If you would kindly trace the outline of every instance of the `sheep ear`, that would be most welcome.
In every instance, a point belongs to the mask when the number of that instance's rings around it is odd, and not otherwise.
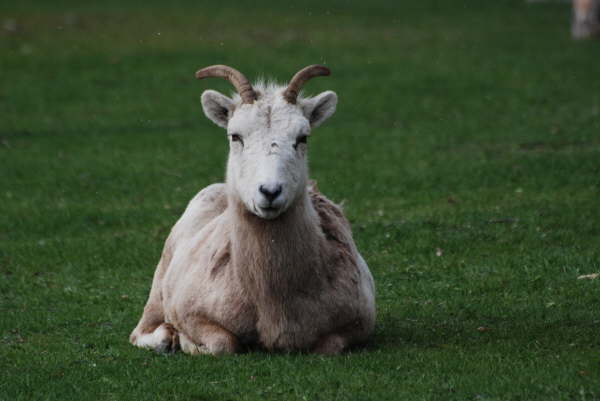
[[[331,91],[326,91],[312,98],[305,99],[302,105],[302,107],[304,114],[309,121],[312,128],[314,128],[320,125],[326,120],[335,112],[337,103],[337,96],[335,92]]]
[[[209,119],[222,128],[227,128],[227,124],[233,113],[234,107],[234,103],[232,99],[214,90],[207,90],[202,93],[201,99],[202,107],[205,114]]]

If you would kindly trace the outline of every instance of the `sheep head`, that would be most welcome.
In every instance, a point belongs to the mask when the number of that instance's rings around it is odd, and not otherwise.
[[[201,97],[204,112],[209,119],[227,130],[230,146],[227,170],[227,183],[230,194],[241,200],[247,210],[260,218],[271,219],[277,218],[306,193],[306,186],[308,178],[307,141],[312,128],[317,127],[334,113],[337,103],[337,95],[330,90],[313,97],[305,98],[298,95],[304,82],[316,76],[329,75],[329,69],[323,66],[313,65],[299,71],[287,86],[259,83],[253,87],[242,73],[228,66],[213,66],[198,70],[196,78],[219,77],[229,80],[239,93],[231,97],[212,90],[206,90]]]

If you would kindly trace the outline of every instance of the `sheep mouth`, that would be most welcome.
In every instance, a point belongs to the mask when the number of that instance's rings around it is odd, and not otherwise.
[[[283,206],[275,206],[271,205],[265,206],[258,206],[253,201],[253,212],[257,217],[269,220],[277,217],[281,214],[283,210]]]
[[[260,217],[268,219],[272,219],[279,216],[281,213],[282,209],[283,208],[279,207],[267,206],[269,207],[259,207],[259,212],[260,210],[259,217]]]

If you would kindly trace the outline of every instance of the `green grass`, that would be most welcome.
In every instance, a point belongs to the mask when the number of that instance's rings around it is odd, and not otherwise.
[[[519,0],[486,1],[310,1],[276,5],[265,1],[232,3],[103,1],[91,6],[68,1],[26,1],[0,4],[0,220],[0,400],[600,400],[600,280],[577,280],[580,275],[600,272],[600,81],[598,73],[599,42],[572,42],[569,37],[569,7],[561,3],[528,4]],[[284,81],[305,64],[327,63],[334,74],[311,82],[307,91],[335,90],[341,98],[337,114],[311,138],[311,170],[322,191],[336,202],[344,200],[357,242],[377,281],[379,311],[376,332],[369,346],[335,357],[254,353],[222,358],[159,355],[131,347],[126,339],[140,316],[164,239],[189,199],[203,186],[222,180],[227,149],[224,133],[202,116],[198,96],[207,87],[229,92],[229,85],[219,80],[195,82],[193,72],[215,62],[231,64],[253,78],[262,74]]]

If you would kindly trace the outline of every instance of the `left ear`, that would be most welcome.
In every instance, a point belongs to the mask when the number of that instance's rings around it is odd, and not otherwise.
[[[314,97],[303,100],[301,107],[305,116],[309,121],[312,129],[313,128],[317,127],[331,116],[335,112],[337,103],[337,96],[335,92],[331,91],[326,91]]]

